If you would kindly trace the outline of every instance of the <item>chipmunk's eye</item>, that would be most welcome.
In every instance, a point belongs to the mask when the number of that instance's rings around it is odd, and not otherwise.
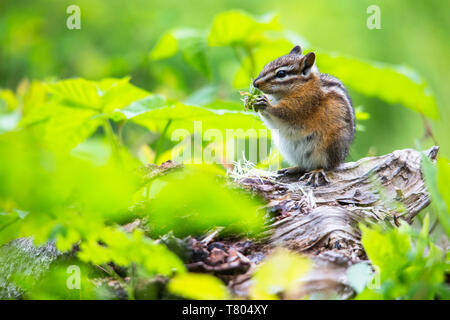
[[[286,71],[282,70],[281,70],[277,72],[276,75],[277,78],[282,78],[286,76],[287,75]]]

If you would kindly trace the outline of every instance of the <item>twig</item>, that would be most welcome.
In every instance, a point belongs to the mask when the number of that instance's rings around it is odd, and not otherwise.
[[[424,124],[425,130],[425,134],[423,138],[422,139],[424,140],[429,137],[434,141],[432,142],[436,145],[439,145],[436,139],[435,138],[430,125],[428,121],[425,116],[421,113],[420,113],[422,120]]]

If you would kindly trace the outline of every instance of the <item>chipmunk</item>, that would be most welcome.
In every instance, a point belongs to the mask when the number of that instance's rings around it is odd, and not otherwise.
[[[312,52],[302,56],[301,46],[295,46],[288,54],[280,57],[266,65],[252,84],[266,95],[257,96],[253,109],[258,112],[266,125],[271,130],[274,141],[283,157],[294,167],[280,170],[278,174],[304,174],[300,179],[306,181],[307,185],[316,186],[323,185],[329,182],[324,171],[332,169],[336,167],[345,160],[355,133],[355,117],[351,99],[342,83],[336,78],[330,75],[320,73],[315,64],[316,55]]]

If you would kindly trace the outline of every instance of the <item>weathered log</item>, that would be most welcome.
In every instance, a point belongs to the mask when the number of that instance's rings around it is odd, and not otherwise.
[[[276,174],[252,170],[247,174],[236,174],[232,176],[238,184],[261,195],[268,201],[267,208],[278,213],[278,220],[270,226],[266,242],[260,251],[264,256],[275,247],[283,246],[309,256],[314,262],[313,270],[304,279],[301,294],[320,293],[337,293],[344,297],[350,296],[353,292],[349,285],[347,277],[347,269],[352,265],[367,259],[360,241],[359,223],[379,223],[383,220],[397,226],[400,218],[410,223],[417,214],[431,202],[421,172],[421,153],[411,149],[395,151],[384,156],[364,158],[356,162],[345,163],[336,169],[326,173],[330,183],[324,186],[312,188],[299,181],[299,176],[282,177]],[[244,275],[240,275],[229,282],[229,288],[237,295],[246,297],[255,264]],[[423,153],[435,161],[439,147],[433,147]]]

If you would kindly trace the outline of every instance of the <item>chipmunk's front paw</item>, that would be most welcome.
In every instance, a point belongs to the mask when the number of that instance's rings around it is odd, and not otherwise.
[[[267,96],[263,95],[259,95],[258,97],[257,95],[256,101],[253,105],[254,110],[257,111],[264,110],[268,107],[270,106],[270,102]]]
[[[323,186],[329,183],[329,181],[325,173],[322,169],[318,170],[314,170],[303,175],[300,179],[301,181],[305,181],[308,186],[314,187]]]

